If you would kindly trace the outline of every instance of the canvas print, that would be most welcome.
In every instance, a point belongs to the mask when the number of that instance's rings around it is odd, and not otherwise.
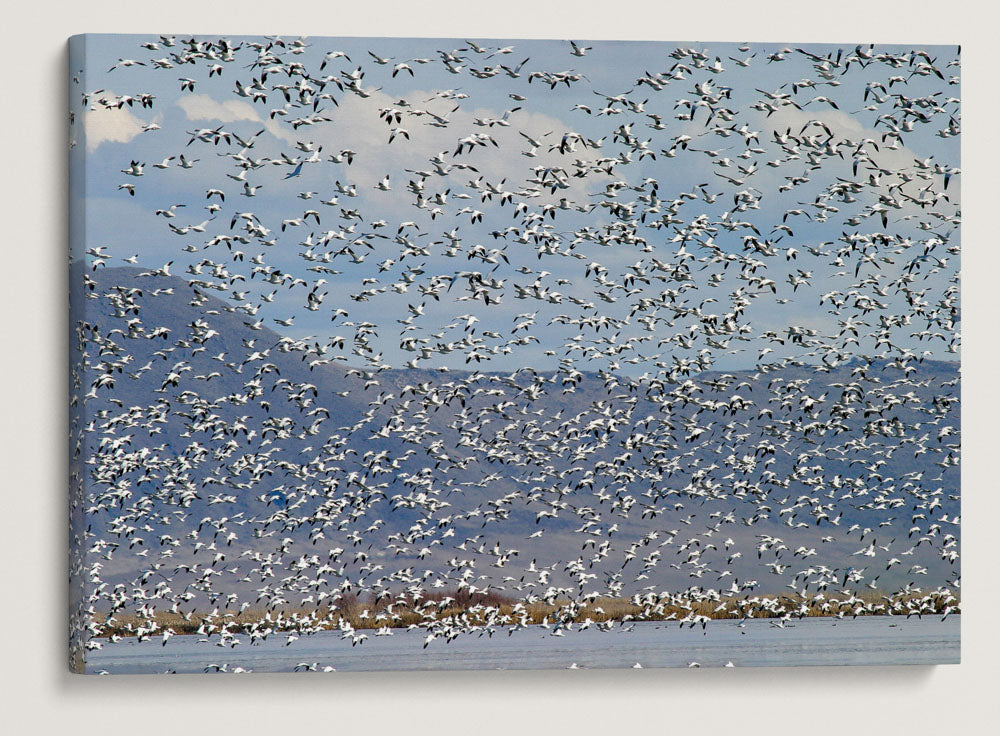
[[[955,46],[845,45],[494,39],[153,36],[81,35],[70,41],[70,663],[82,673],[221,673],[455,669],[715,667],[958,663],[960,636],[960,50]]]

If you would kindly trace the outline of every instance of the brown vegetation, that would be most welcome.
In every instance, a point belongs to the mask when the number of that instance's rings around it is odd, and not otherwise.
[[[417,627],[435,629],[452,625],[479,627],[543,625],[611,627],[615,622],[650,621],[677,621],[680,625],[705,626],[712,619],[786,619],[823,616],[844,618],[868,615],[948,615],[960,612],[958,599],[947,589],[891,595],[870,591],[860,594],[816,596],[789,595],[732,597],[659,594],[636,595],[629,598],[589,598],[583,602],[564,599],[526,602],[494,592],[470,593],[464,589],[445,592],[436,591],[363,601],[353,594],[342,596],[334,603],[312,607],[248,607],[241,611],[189,612],[149,611],[94,616],[90,629],[92,636],[113,637],[138,636],[142,639],[163,634],[237,635],[264,636],[276,632],[311,632],[336,629],[346,632]]]

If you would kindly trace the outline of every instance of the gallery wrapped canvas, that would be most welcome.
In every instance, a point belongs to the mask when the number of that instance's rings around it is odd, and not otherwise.
[[[955,663],[960,659],[960,51],[953,46],[610,42],[570,40],[85,35],[70,40],[70,654],[72,670],[88,673],[226,672]]]

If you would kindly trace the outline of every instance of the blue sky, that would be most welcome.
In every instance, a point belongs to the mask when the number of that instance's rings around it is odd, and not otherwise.
[[[85,191],[75,191],[75,256],[101,245],[111,267],[132,256],[144,267],[170,266],[179,276],[206,259],[248,279],[215,294],[257,312],[248,316],[295,338],[346,336],[345,361],[358,364],[362,357],[350,354],[351,323],[372,322],[380,329],[371,344],[385,364],[402,365],[415,355],[398,347],[403,336],[436,344],[461,341],[467,314],[486,347],[501,347],[528,313],[535,323],[515,334],[538,338],[472,367],[507,370],[519,367],[556,368],[572,342],[606,338],[610,331],[560,323],[560,317],[603,316],[618,320],[616,342],[648,337],[620,356],[575,353],[578,369],[656,374],[664,361],[708,353],[715,368],[752,368],[764,346],[775,350],[767,359],[795,356],[815,363],[807,348],[770,341],[761,335],[794,325],[841,343],[838,321],[820,295],[881,288],[886,315],[908,310],[899,293],[885,286],[910,267],[932,303],[957,275],[958,258],[912,264],[932,239],[958,245],[958,179],[945,188],[942,175],[918,178],[929,167],[959,168],[959,136],[947,134],[949,119],[958,119],[958,88],[954,46],[925,49],[945,78],[880,63],[835,70],[826,80],[814,57],[852,54],[854,47],[625,42],[574,41],[589,50],[577,57],[569,41],[311,38],[287,38],[279,56],[319,77],[362,71],[363,97],[327,84],[338,104],[319,99],[316,113],[331,119],[294,128],[290,121],[314,113],[312,103],[272,117],[286,102],[278,86],[299,81],[274,71],[266,78],[267,100],[255,103],[236,92],[261,74],[249,42],[268,44],[267,38],[234,38],[234,60],[154,67],[182,46],[167,47],[155,36],[88,36],[79,84],[74,84],[73,165],[85,165]],[[612,302],[588,264],[599,263],[612,281],[686,258],[677,233],[702,217],[710,228],[683,245],[695,258],[708,255],[699,237],[728,254],[743,254],[747,227],[732,232],[719,225],[729,218],[750,222],[778,253],[762,257],[777,294],[761,288],[742,314],[747,339],[720,349],[690,327],[697,320],[661,309],[651,313],[674,322],[639,323],[634,303],[660,294],[671,283],[635,281]],[[693,261],[693,279],[678,299],[720,315],[749,287],[734,266]],[[636,213],[649,208],[650,178],[662,203],[682,198],[676,222],[652,229],[664,206],[631,224],[644,242],[604,245],[579,235],[616,227],[617,216],[601,202],[633,203]],[[240,145],[191,141],[191,131],[221,127],[246,139],[263,129],[247,155],[260,160],[318,158],[288,180],[295,164],[266,162],[244,175],[258,194],[245,198],[233,157]],[[825,124],[836,141],[874,139],[857,175],[849,144],[814,165],[805,148],[793,159],[775,142],[774,133],[818,135]],[[896,255],[885,245],[863,264],[808,252],[847,233],[891,233],[914,244]],[[915,196],[924,185],[948,195],[935,206],[943,220],[912,204],[890,212],[888,228],[867,210],[902,180],[901,189]],[[896,151],[886,147],[884,115],[908,118],[899,108],[933,95],[942,110],[904,134]],[[868,182],[823,223],[798,213],[839,180]],[[406,182],[419,180],[434,156],[475,167],[427,177],[424,196],[443,196],[442,214],[430,217],[434,204],[418,209]],[[271,234],[231,248],[245,253],[242,261],[213,236],[239,234],[229,224],[237,212],[251,212]],[[578,159],[589,175],[565,178],[566,188],[525,197],[535,167],[580,170]],[[919,340],[911,334],[924,325],[894,327],[892,345],[953,360],[944,340]],[[498,282],[499,305],[470,299],[461,273],[473,269]],[[310,284],[277,289],[249,276],[254,258]],[[631,149],[614,134],[623,125],[654,154],[600,170],[600,158],[615,159]],[[528,235],[524,215],[536,214],[560,253],[541,252]],[[323,264],[341,273],[316,273],[302,254],[332,254],[361,236],[354,259],[344,252]],[[768,113],[754,106],[780,91],[802,104],[820,95],[830,99]],[[708,117],[708,109],[696,106],[693,120],[677,119],[706,89],[730,115]],[[558,302],[516,298],[514,286],[536,283],[561,295]],[[462,351],[431,354],[421,367],[468,368]],[[573,153],[546,150],[569,132],[603,143],[600,149],[577,143]],[[488,133],[498,142],[454,157],[459,140],[473,133]],[[153,94],[153,105],[107,109],[95,100]],[[456,280],[437,302],[416,290],[435,276]],[[475,180],[515,193],[513,204],[483,199]],[[733,213],[734,193],[749,189],[760,208]],[[306,310],[306,296],[319,277],[326,296],[319,310]],[[579,74],[578,80],[551,86],[532,72]],[[355,185],[358,194],[323,206],[336,191],[335,182]],[[403,257],[396,231],[402,232],[425,253]],[[206,212],[208,188],[226,192],[219,212]],[[470,257],[477,247],[504,250],[493,264]],[[319,211],[320,221],[280,228],[309,209]],[[481,74],[501,63],[513,69],[524,61],[518,76]],[[385,124],[377,112],[385,107],[400,111],[402,123]],[[357,151],[352,164],[327,159],[345,148]],[[514,109],[504,126],[475,124]],[[880,46],[873,53],[901,57],[909,48]],[[123,174],[133,160],[146,164],[140,178]],[[351,298],[366,288],[388,288],[362,302]],[[169,226],[197,226],[207,220],[203,232],[174,233]],[[811,274],[809,285],[792,288],[798,269]],[[864,337],[845,351],[876,352]],[[463,58],[449,72],[441,51]],[[614,198],[604,194],[613,181],[625,184]],[[324,56],[335,49],[350,57],[331,58],[320,72]],[[524,134],[543,143],[533,157]],[[554,219],[543,208],[566,199]],[[191,169],[177,166],[179,154],[196,161]],[[423,313],[407,326],[408,304]],[[651,76],[661,80],[660,89],[636,81]],[[170,219],[153,213],[180,204]],[[679,136],[691,136],[687,148],[674,145]],[[181,90],[181,78],[194,80],[194,89]],[[788,189],[789,176],[809,179]],[[879,312],[858,317],[877,325]],[[750,143],[739,129],[760,132]],[[465,206],[483,213],[474,224]],[[656,345],[678,333],[690,338]],[[426,111],[448,120],[441,128]],[[388,174],[390,190],[375,188]],[[870,271],[883,280],[863,284]],[[134,197],[118,187],[134,183]],[[338,307],[350,313],[330,320]],[[162,170],[152,165],[174,156]],[[315,245],[331,231],[329,245]]]

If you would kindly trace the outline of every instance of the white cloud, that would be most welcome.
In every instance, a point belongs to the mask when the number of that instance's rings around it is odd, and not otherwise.
[[[241,100],[228,100],[220,102],[206,94],[190,94],[182,96],[176,104],[182,109],[189,120],[212,120],[224,123],[244,121],[258,122],[272,135],[287,142],[292,142],[296,139],[273,120],[265,120],[251,104]]]
[[[206,94],[190,94],[181,97],[176,104],[184,110],[188,120],[217,120],[221,122],[232,122],[245,120],[260,121],[260,117],[256,110],[250,104],[240,100],[227,100],[221,103]]]
[[[876,146],[866,146],[866,153],[879,168],[887,172],[914,174],[919,173],[916,165],[923,157],[904,145],[893,145],[882,140],[883,131],[865,127],[858,119],[840,110],[826,109],[801,110],[785,104],[769,117],[756,116],[762,127],[762,141],[769,141],[775,132],[781,133],[789,128],[794,136],[798,134],[810,123],[817,121],[827,126],[836,141],[849,141],[857,145],[867,139],[876,141]],[[900,209],[893,213],[895,217],[924,214],[922,208],[910,200],[902,199]],[[901,188],[911,195],[916,195],[926,184],[925,179],[917,179],[914,183]],[[861,194],[867,203],[871,203],[880,192],[874,188],[870,188]],[[943,202],[938,206],[946,211],[957,210],[957,202],[946,206]],[[762,169],[760,173],[769,174],[772,182],[777,182],[777,174]],[[939,188],[943,186],[943,178],[939,175],[933,175]],[[815,135],[823,133],[817,125],[807,133]],[[864,167],[858,173],[858,179],[865,178]],[[761,177],[754,182],[761,187]]]
[[[335,153],[348,147],[358,153],[346,175],[362,190],[369,191],[388,173],[393,172],[392,191],[379,201],[392,207],[409,206],[413,198],[405,192],[406,179],[397,180],[406,170],[431,170],[430,159],[441,153],[450,162],[474,165],[478,171],[453,172],[451,182],[477,179],[480,175],[485,182],[498,183],[505,179],[505,189],[516,190],[525,186],[525,179],[533,167],[564,167],[572,174],[574,161],[594,162],[603,152],[578,146],[574,154],[564,155],[546,150],[549,144],[557,145],[563,133],[574,130],[571,124],[549,115],[519,110],[510,116],[510,125],[481,126],[475,123],[477,118],[501,118],[503,111],[483,108],[453,110],[455,102],[441,99],[418,105],[448,119],[447,127],[428,125],[432,118],[403,111],[402,122],[389,125],[379,117],[379,109],[398,108],[393,97],[374,90],[366,99],[347,94],[340,100],[339,107],[324,113],[332,122],[298,129],[297,137],[323,146],[324,153]],[[569,188],[552,195],[547,191],[536,203],[556,202],[562,197],[583,203],[588,192],[600,188],[609,176],[594,174],[585,178],[569,178]],[[498,145],[476,146],[474,151],[453,157],[460,139],[473,133],[488,133]],[[521,154],[531,148],[519,130],[538,139],[551,132],[533,158]],[[390,130],[403,127],[409,135],[409,140],[401,137],[389,145]],[[407,94],[410,100],[425,100],[431,93],[418,90]]]
[[[99,107],[88,110],[84,115],[84,126],[87,151],[91,152],[104,142],[128,143],[142,132],[145,121],[137,117],[127,108],[112,108]]]

